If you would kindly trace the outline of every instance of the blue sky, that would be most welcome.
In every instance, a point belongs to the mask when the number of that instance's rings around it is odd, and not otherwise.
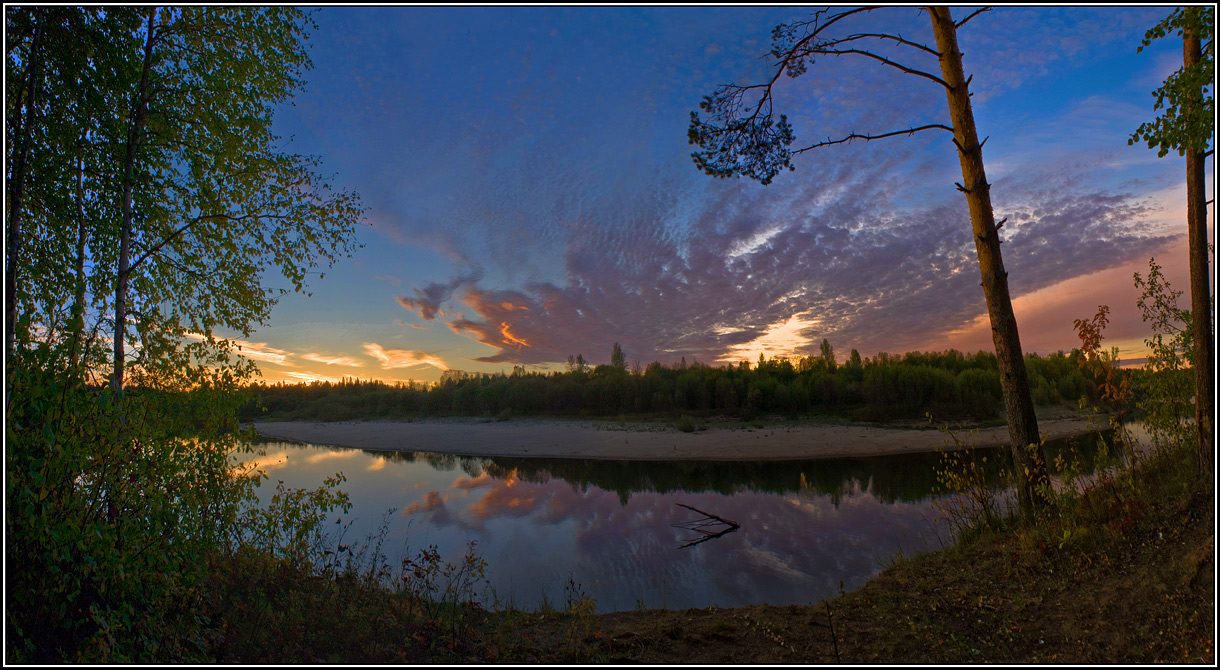
[[[434,381],[445,370],[557,369],[573,353],[604,363],[617,340],[631,362],[698,360],[709,363],[815,353],[824,337],[839,351],[991,350],[965,200],[952,184],[962,179],[949,135],[940,131],[806,151],[768,187],[746,179],[713,180],[694,169],[686,136],[690,113],[719,83],[753,84],[770,77],[770,34],[775,25],[809,16],[805,7],[775,7],[331,7],[315,10],[306,86],[276,116],[275,127],[293,152],[317,155],[336,185],[357,191],[370,211],[357,236],[364,247],[311,282],[312,296],[287,296],[248,345],[270,381],[344,377]],[[1143,33],[1169,12],[1167,7],[1001,8],[977,16],[958,31],[986,160],[997,217],[1008,216],[1003,248],[1025,351],[1048,353],[1077,346],[1070,324],[1108,303],[1113,311],[1106,341],[1137,357],[1147,332],[1139,320],[1131,276],[1156,255],[1174,286],[1185,289],[1184,160],[1126,143],[1131,131],[1153,116],[1151,92],[1181,63],[1181,43],[1170,38],[1136,54]],[[860,57],[819,59],[800,79],[784,79],[776,92],[777,111],[789,115],[800,146],[854,132],[882,132],[948,120],[944,93],[932,83]],[[883,30],[934,46],[927,15],[914,8],[896,6],[855,17],[851,32]],[[936,73],[935,58],[903,56],[905,62]]]

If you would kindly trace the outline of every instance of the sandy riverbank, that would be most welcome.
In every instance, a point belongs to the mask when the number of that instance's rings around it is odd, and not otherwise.
[[[413,451],[464,455],[635,460],[772,460],[870,456],[934,451],[944,448],[950,439],[941,431],[792,422],[779,422],[759,428],[735,422],[713,423],[707,429],[685,434],[666,424],[628,423],[550,419],[518,419],[502,422],[486,422],[475,419],[458,420],[324,422],[255,422],[255,428],[262,436],[324,445],[386,451]],[[1107,425],[1104,417],[1077,417],[1040,418],[1039,428],[1050,441],[1086,433]],[[958,434],[966,443],[979,446],[996,446],[1008,443],[1007,427],[1001,426]]]

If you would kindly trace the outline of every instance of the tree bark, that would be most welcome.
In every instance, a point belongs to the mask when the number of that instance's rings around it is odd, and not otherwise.
[[[1208,261],[1204,146],[1193,146],[1188,137],[1185,147],[1188,233],[1192,323],[1194,346],[1195,399],[1198,463],[1201,472],[1210,475],[1214,467],[1213,421],[1214,381],[1213,363],[1214,359]],[[1202,61],[1200,38],[1192,23],[1188,22],[1183,31],[1185,69]],[[1187,98],[1183,115],[1190,119],[1200,112],[1202,105],[1202,91],[1194,90]]]
[[[976,250],[998,363],[1010,437],[1013,462],[1022,485],[1018,487],[1020,502],[1027,509],[1042,501],[1036,487],[1049,481],[1038,427],[1000,248],[1000,241],[992,206],[968,90],[956,37],[956,27],[947,7],[928,7],[936,39],[943,78],[948,85],[947,98],[963,177],[962,188],[968,201]]]
[[[135,164],[150,96],[149,84],[153,47],[156,34],[156,7],[148,7],[148,22],[140,86],[133,101],[132,124],[127,140],[122,189],[122,223],[115,296],[114,344],[113,369],[111,385],[116,394],[121,393],[124,384],[127,295],[129,286],[131,243],[133,220],[133,198],[135,182]]]

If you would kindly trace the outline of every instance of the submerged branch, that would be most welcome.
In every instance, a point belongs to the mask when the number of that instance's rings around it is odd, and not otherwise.
[[[703,536],[678,547],[685,548],[714,539],[735,531],[740,527],[738,523],[682,503],[674,503],[680,506],[701,514],[704,518],[677,524],[671,524],[672,527],[696,531]],[[722,530],[716,531],[711,529],[722,526]]]

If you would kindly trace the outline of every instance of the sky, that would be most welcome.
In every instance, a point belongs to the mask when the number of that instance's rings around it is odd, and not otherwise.
[[[306,85],[275,114],[274,127],[289,151],[317,156],[333,186],[358,192],[369,211],[356,234],[362,248],[309,282],[310,294],[287,295],[243,345],[268,382],[350,378],[431,382],[447,371],[561,370],[570,354],[603,364],[619,342],[629,363],[727,362],[816,354],[824,337],[839,355],[993,349],[965,199],[953,186],[962,176],[950,135],[941,131],[830,146],[803,153],[767,187],[747,178],[713,179],[696,170],[686,136],[692,110],[721,83],[755,84],[771,77],[770,34],[776,25],[810,16],[803,7],[327,7],[314,9]],[[1008,219],[1000,238],[1024,351],[1043,355],[1079,346],[1071,322],[1111,306],[1105,342],[1127,359],[1142,357],[1149,330],[1140,319],[1132,276],[1156,257],[1173,287],[1188,291],[1184,159],[1126,143],[1135,128],[1154,117],[1152,92],[1181,64],[1181,42],[1169,37],[1137,53],[1144,32],[1169,13],[1169,7],[999,7],[973,18],[958,31],[997,216]],[[949,120],[945,95],[937,85],[864,57],[821,58],[803,75],[777,84],[776,111],[789,116],[799,147],[854,132],[875,134]],[[934,46],[928,15],[913,7],[888,7],[842,22],[849,32],[888,32]],[[885,48],[913,67],[939,73],[935,57]],[[974,8],[954,7],[959,21]]]

